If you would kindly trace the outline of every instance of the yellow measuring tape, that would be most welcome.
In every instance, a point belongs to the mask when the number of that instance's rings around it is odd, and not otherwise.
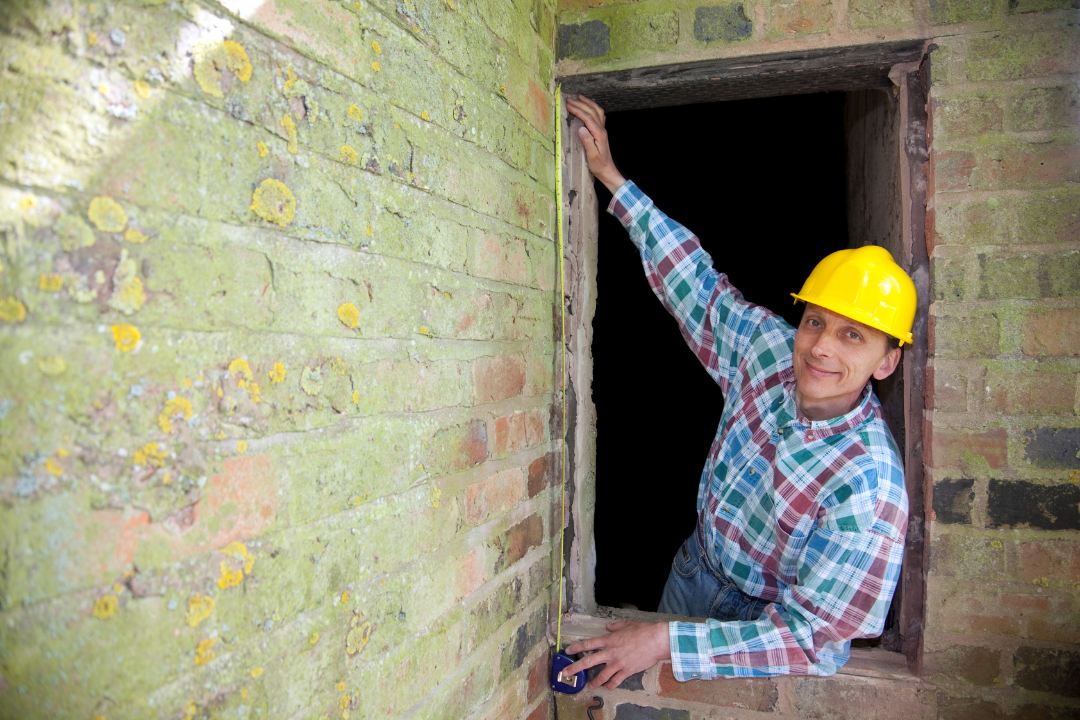
[[[563,441],[561,468],[562,479],[561,488],[560,545],[559,599],[558,608],[556,651],[561,651],[561,627],[564,579],[566,478],[567,466],[566,451],[567,395],[565,304],[564,239],[563,229],[562,150],[561,83],[556,86],[555,99],[556,143],[556,194],[558,254],[558,260],[560,279],[560,294],[562,353],[562,429]]]

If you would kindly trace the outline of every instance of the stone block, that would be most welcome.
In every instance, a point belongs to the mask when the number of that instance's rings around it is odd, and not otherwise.
[[[915,20],[912,0],[889,0],[885,1],[865,0],[850,0],[848,7],[848,25],[852,28],[856,29],[903,26],[912,24]]]
[[[750,38],[753,33],[753,22],[747,15],[742,2],[723,5],[711,6],[699,6],[694,9],[694,38],[707,44],[715,41],[736,42]]]
[[[1019,648],[1014,655],[1016,684],[1030,690],[1075,698],[1080,696],[1080,683],[1076,682],[1080,674],[1080,652],[1067,650],[1040,648],[1027,646]]]
[[[1040,189],[1080,182],[1080,141],[1073,134],[1064,134],[1035,142],[1023,138],[1017,139],[1001,136],[992,141],[988,140],[978,155],[978,169],[972,173],[971,183],[972,189],[985,190],[1012,189]]]
[[[990,407],[1003,414],[1020,415],[1074,415],[1075,398],[1078,374],[1075,368],[1056,366],[1046,363],[1018,362],[999,362],[991,363],[986,374],[987,399]]]
[[[972,180],[972,175],[978,165],[977,154],[972,150],[940,148],[930,152],[930,173],[932,190],[943,193],[967,191],[973,189]]]
[[[675,700],[702,703],[712,706],[745,708],[760,712],[775,712],[778,693],[775,681],[769,679],[707,680],[693,680],[682,682],[675,679],[669,662],[664,662],[661,667],[658,679],[660,697]]]
[[[1053,130],[1060,128],[1073,128],[1080,124],[1080,91],[1076,86],[1065,85],[1061,86],[1018,88],[1012,93],[1008,107],[1008,129],[1018,131]]]
[[[957,678],[968,683],[981,686],[993,686],[1000,683],[1000,673],[1002,651],[1000,649],[974,646],[960,646],[938,651],[924,653],[924,673],[929,676],[945,676],[951,678]]]
[[[966,287],[967,269],[965,263],[961,260],[937,256],[931,260],[931,265],[933,280],[934,299],[955,302],[962,301],[965,295]]]
[[[864,720],[890,720],[894,718],[924,718],[933,716],[934,701],[930,694],[922,692],[917,683],[904,683],[852,676],[838,676],[828,678],[810,678],[795,677],[790,680],[794,688],[797,717],[808,718],[835,718],[850,717],[852,708],[858,708],[857,715]]]
[[[972,505],[974,498],[974,480],[965,478],[951,479],[947,478],[939,482],[934,483],[932,505],[936,521],[942,523],[956,523],[971,524]]]
[[[935,357],[944,358],[969,358],[996,357],[1000,352],[1000,321],[996,312],[990,311],[969,315],[961,315],[941,314],[935,317],[933,325],[934,351]]]
[[[769,19],[768,34],[769,38],[779,38],[827,32],[835,25],[835,10],[830,0],[771,0],[767,10]]]
[[[1080,36],[1072,28],[1064,27],[971,37],[966,43],[965,77],[973,82],[1010,80],[1073,73],[1080,59]]]
[[[992,19],[996,4],[991,0],[930,0],[930,19],[932,24],[946,24],[984,21]]]
[[[987,514],[989,527],[1035,528],[1047,530],[1080,530],[1080,487],[1073,483],[1053,486],[1039,485],[1028,482],[991,479],[989,487]]]
[[[524,478],[520,467],[514,467],[493,475],[466,488],[465,498],[466,517],[471,524],[480,524],[495,516],[505,512],[515,505],[522,495]]]
[[[987,91],[935,98],[931,101],[933,106],[932,113],[935,139],[946,140],[1002,131],[1006,98],[1002,95]]]
[[[1021,348],[1024,354],[1030,357],[1071,357],[1080,356],[1080,310],[1072,309],[1048,310],[1027,314],[1022,321],[1023,342]]]
[[[1025,431],[1022,438],[1025,454],[1025,460],[1036,467],[1054,469],[1080,469],[1080,457],[1076,454],[1080,446],[1080,428],[1058,428],[1043,427]]]
[[[1005,429],[994,429],[981,432],[937,426],[932,430],[930,464],[934,467],[959,467],[968,466],[972,469],[998,469],[1006,467],[1008,463],[1007,433]]]
[[[588,59],[605,57],[611,50],[611,28],[601,20],[591,20],[580,23],[559,25],[558,59]]]
[[[979,272],[979,299],[1018,299],[1080,296],[1080,250],[1067,250],[1054,253],[1034,253],[1017,256],[993,255],[982,253],[978,254]]]
[[[514,356],[497,356],[481,358],[473,362],[471,368],[473,384],[473,399],[476,404],[495,402],[515,397],[520,394],[525,384],[525,367],[521,358]]]

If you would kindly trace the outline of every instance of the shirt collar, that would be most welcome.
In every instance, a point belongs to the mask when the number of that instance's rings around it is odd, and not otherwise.
[[[826,420],[811,421],[803,416],[797,415],[795,397],[795,377],[793,368],[789,367],[780,372],[784,391],[784,399],[777,415],[777,427],[793,426],[795,430],[805,433],[808,440],[817,440],[850,430],[860,425],[873,413],[872,386],[869,379],[864,387],[854,408],[846,414]]]

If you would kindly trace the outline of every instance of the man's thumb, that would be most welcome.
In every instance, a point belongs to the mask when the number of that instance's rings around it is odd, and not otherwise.
[[[587,151],[595,151],[595,145],[593,141],[593,137],[585,126],[581,126],[578,130],[579,136]]]

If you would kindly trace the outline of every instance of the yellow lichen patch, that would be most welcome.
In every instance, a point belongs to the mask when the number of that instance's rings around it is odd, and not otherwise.
[[[109,92],[109,88],[107,84],[102,84],[97,87],[99,93],[103,96],[107,97]]]
[[[377,40],[372,42],[372,47],[375,52],[377,56],[382,54],[381,53],[381,48]]]
[[[215,600],[209,596],[201,596],[198,592],[189,599],[187,612],[185,614],[185,621],[189,627],[195,627],[209,616],[212,612],[215,606]]]
[[[286,369],[282,363],[276,361],[268,374],[271,384],[276,384],[284,381],[286,373]]]
[[[362,115],[360,110],[356,104],[350,104],[348,111],[348,118],[358,121],[362,120]]]
[[[347,501],[347,508],[353,508],[358,507],[362,502],[359,496],[354,494],[349,497]]]
[[[57,376],[65,372],[67,366],[63,358],[58,356],[47,356],[38,361],[38,368],[40,372],[47,376]]]
[[[251,380],[253,376],[249,365],[245,359],[241,358],[237,358],[230,362],[228,369],[229,375],[235,377],[236,373],[241,373],[244,379]]]
[[[233,570],[226,561],[221,561],[220,565],[221,575],[217,584],[222,590],[239,585],[243,578],[243,572],[240,570]]]
[[[349,705],[350,701],[350,696],[347,694],[340,696],[339,703],[339,709],[344,710]]]
[[[360,394],[358,390],[354,390],[352,394],[352,400],[354,404],[359,404],[360,398]]]
[[[141,337],[140,332],[134,326],[128,325],[115,325],[111,328],[117,350],[118,349],[124,352],[129,352],[137,346]]]
[[[57,448],[56,455],[61,458],[68,456],[70,454],[63,448]],[[67,436],[63,440],[68,441],[71,439]]]
[[[252,678],[258,678],[263,672],[263,667],[257,667],[250,670],[250,674]]]
[[[216,641],[214,638],[207,638],[199,642],[196,649],[195,660],[195,664],[199,666],[206,664],[217,655],[212,649]]]
[[[164,461],[167,456],[167,452],[163,449],[160,450],[158,442],[149,442],[141,448],[135,451],[133,458],[134,465],[160,468],[164,466]]]
[[[125,586],[118,583],[112,586],[112,591],[118,595],[123,593]]]
[[[127,257],[126,249],[121,252],[121,258],[117,265],[113,275],[113,292],[108,302],[109,306],[126,315],[131,315],[138,311],[146,301],[146,297],[141,279],[137,277],[137,265],[135,260]]]
[[[244,441],[240,440],[242,441],[238,441],[236,448],[238,454],[244,454],[248,448],[248,444]]]
[[[428,112],[426,111],[427,110],[423,111],[421,116],[423,120],[428,121],[430,121],[430,117]]]
[[[373,229],[370,223],[369,222],[366,229],[366,233],[369,237],[373,235]]]
[[[258,383],[253,381],[248,383],[246,389],[248,390],[250,399],[256,403],[260,402],[260,389]]]
[[[298,153],[297,131],[295,123],[289,114],[284,114],[280,122],[281,126],[285,129],[288,140],[287,149],[289,153],[294,154]]]
[[[340,603],[345,604],[348,602],[350,594],[349,591],[344,591],[340,597]],[[343,690],[342,686],[339,690]]]
[[[374,60],[371,64],[372,69],[376,72],[380,72],[380,66],[379,62],[375,61]]]
[[[118,598],[114,595],[110,594],[102,597],[95,602],[93,609],[93,613],[94,617],[104,620],[110,618],[117,613],[118,605]]]
[[[246,698],[248,695],[248,689],[246,686],[241,688],[241,693],[240,693],[242,698]]]
[[[269,151],[267,147],[263,141],[259,141],[257,144],[257,149],[260,157],[262,158],[266,157]]]
[[[372,626],[370,621],[359,622],[359,618],[354,615],[351,622],[352,628],[348,633],[346,637],[346,652],[350,657],[354,656],[364,649],[370,638],[372,631]]]
[[[39,280],[39,288],[44,291],[49,292],[61,292],[63,285],[63,278],[58,274],[41,274]]]
[[[433,508],[438,509],[440,505],[441,495],[442,497],[442,491],[437,487],[433,487],[431,493],[431,504]]]
[[[127,223],[128,218],[122,207],[108,196],[99,196],[91,200],[88,210],[88,217],[97,227],[102,232],[121,232]]]
[[[187,704],[182,720],[192,720],[195,716],[197,712],[197,706],[193,700]]]
[[[170,483],[171,481],[171,475],[168,471],[164,473],[162,480],[162,484],[166,485]]]
[[[249,552],[245,544],[235,541],[220,550],[219,552],[243,563],[243,572],[247,574],[251,573],[256,560],[257,556]]]
[[[133,229],[128,229],[124,235],[124,239],[128,242],[134,244],[140,244],[144,243],[148,240],[148,236],[137,230]]]
[[[287,95],[299,79],[295,74],[291,66],[286,67],[287,78],[283,84],[283,89]]]
[[[291,191],[285,184],[275,179],[269,178],[264,180],[254,192],[250,209],[263,220],[277,224],[283,228],[292,222],[295,214],[296,202]]]
[[[340,320],[345,326],[351,329],[357,327],[359,318],[359,312],[355,305],[347,302],[339,306],[337,313]]]
[[[0,321],[7,323],[20,323],[24,321],[26,316],[26,309],[24,304],[19,300],[12,296],[0,300]]]
[[[148,99],[150,92],[150,85],[144,81],[138,80],[134,82],[134,89],[137,96],[143,99]]]
[[[222,73],[227,70],[231,72],[242,82],[250,81],[252,73],[252,66],[244,47],[234,41],[228,40],[222,42],[214,41],[201,43],[193,49],[194,67],[194,74],[196,81],[203,92],[219,98],[224,96],[222,84]]]
[[[339,682],[337,688],[338,692],[343,692],[345,688],[345,683],[341,682]]]
[[[21,208],[25,211],[29,211],[34,207],[36,203],[33,197],[29,195],[23,197],[19,204]]]
[[[96,45],[98,41],[98,37],[97,33],[93,32],[89,32],[87,37],[87,41],[88,45],[92,47]]]
[[[158,418],[158,424],[162,431],[167,434],[172,432],[173,428],[172,420],[179,415],[186,421],[192,417],[192,407],[190,401],[182,397],[177,397],[167,401]]]
[[[51,474],[58,477],[63,475],[64,472],[62,467],[57,464],[51,457],[46,460],[45,466],[46,470]]]
[[[347,144],[346,145],[342,145],[339,151],[339,161],[352,165],[356,165],[358,162],[358,154],[356,150]]]
[[[309,639],[309,644],[313,646],[318,642],[320,635],[321,634],[317,632],[312,632]]]

